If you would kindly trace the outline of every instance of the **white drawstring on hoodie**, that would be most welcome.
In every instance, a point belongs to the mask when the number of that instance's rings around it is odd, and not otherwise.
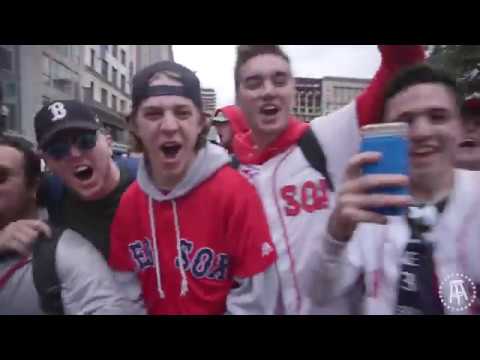
[[[165,294],[162,287],[161,280],[160,263],[157,242],[155,220],[153,208],[153,200],[149,195],[149,215],[151,232],[152,236],[154,255],[155,265],[157,284],[157,288],[160,298],[165,299]],[[175,230],[176,236],[176,241],[177,253],[181,277],[182,278],[181,283],[180,296],[185,296],[188,292],[188,283],[181,254],[180,241],[180,231],[178,219],[177,209],[175,200],[171,200],[173,208]]]
[[[188,292],[188,283],[185,272],[184,266],[181,255],[180,240],[180,229],[178,220],[178,216],[176,204],[175,200],[172,200],[173,210],[174,216],[174,220],[176,236],[177,254],[179,261],[179,266],[181,274],[182,279],[181,282],[181,289],[180,294],[181,296],[185,296]]]

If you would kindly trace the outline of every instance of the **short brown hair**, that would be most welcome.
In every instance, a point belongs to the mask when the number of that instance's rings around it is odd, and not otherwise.
[[[237,57],[234,72],[235,85],[235,89],[238,89],[239,84],[240,80],[239,77],[239,73],[240,67],[253,58],[260,55],[276,55],[280,57],[290,64],[290,60],[287,54],[283,51],[279,45],[239,45],[237,48]]]
[[[390,82],[385,91],[382,113],[382,119],[385,115],[385,113],[387,102],[400,93],[413,86],[424,84],[437,84],[445,86],[451,93],[454,96],[458,111],[461,111],[464,101],[463,95],[458,83],[453,75],[448,71],[443,68],[436,67],[429,64],[421,63],[419,64],[411,65],[401,70]]]

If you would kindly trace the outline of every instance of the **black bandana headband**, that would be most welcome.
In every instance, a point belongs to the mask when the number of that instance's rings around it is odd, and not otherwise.
[[[154,64],[142,70],[136,74],[133,80],[132,98],[133,106],[134,108],[139,106],[141,102],[150,97],[155,96],[181,96],[189,99],[200,109],[202,109],[202,104],[200,83],[196,75],[190,70],[182,65],[167,61]],[[178,86],[166,85],[150,86],[150,79],[157,73],[165,72],[166,71],[171,71],[179,76],[178,81],[182,84]]]
[[[188,98],[192,100],[195,104],[195,105],[199,106],[201,104],[196,104],[196,99],[193,95],[191,91],[183,86],[161,85],[156,86],[151,86],[147,88],[144,98],[139,101],[141,101],[149,97],[158,96],[179,96]]]

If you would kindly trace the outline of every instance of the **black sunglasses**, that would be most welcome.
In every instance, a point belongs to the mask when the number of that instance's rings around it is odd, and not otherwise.
[[[70,153],[72,145],[81,151],[87,151],[92,149],[96,146],[97,140],[97,131],[91,132],[84,132],[62,136],[62,138],[56,141],[52,142],[48,144],[44,147],[43,151],[56,160],[60,160],[68,156]]]

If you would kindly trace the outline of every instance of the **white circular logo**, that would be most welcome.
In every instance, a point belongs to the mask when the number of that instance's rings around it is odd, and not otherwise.
[[[454,312],[462,312],[467,310],[472,307],[477,297],[477,292],[476,287],[471,278],[461,273],[455,273],[447,276],[442,282],[439,287],[439,291],[440,299],[445,308]]]

